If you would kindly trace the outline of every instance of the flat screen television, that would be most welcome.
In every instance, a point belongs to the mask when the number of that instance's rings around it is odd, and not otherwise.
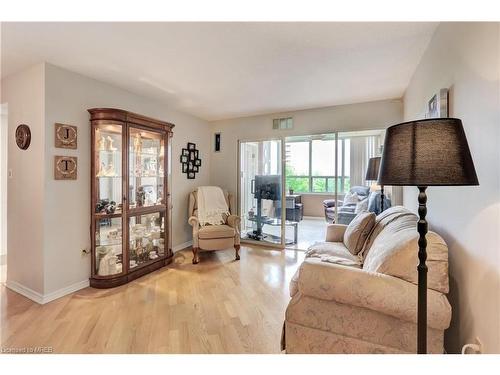
[[[254,197],[257,199],[263,199],[276,201],[281,199],[281,175],[256,175],[255,178]]]

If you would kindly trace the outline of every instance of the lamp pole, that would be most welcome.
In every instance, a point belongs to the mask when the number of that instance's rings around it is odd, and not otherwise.
[[[417,268],[418,272],[418,299],[417,322],[417,354],[427,354],[427,273],[428,269],[426,265],[427,254],[426,251],[427,243],[426,236],[428,229],[428,224],[426,220],[427,209],[426,205],[427,199],[426,192],[427,186],[418,186],[419,191],[418,200],[419,205],[418,209],[419,219],[417,226],[417,230],[419,235],[418,245],[419,249],[418,253],[419,263]]]
[[[381,184],[381,203],[380,212],[382,213],[384,210],[384,186],[385,185]]]

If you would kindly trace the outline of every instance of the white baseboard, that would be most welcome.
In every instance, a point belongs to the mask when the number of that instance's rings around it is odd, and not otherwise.
[[[88,279],[81,281],[55,291],[44,295],[42,304],[44,304],[72,293],[90,286],[89,285],[89,279]]]
[[[87,279],[76,283],[47,294],[42,294],[37,292],[14,281],[7,280],[6,287],[26,297],[39,304],[45,304],[49,302],[89,286],[89,280]]]
[[[313,220],[325,220],[324,215],[322,216],[303,216],[304,219]]]
[[[24,296],[39,304],[43,304],[43,296],[42,294],[37,292],[14,281],[7,280],[5,284],[7,288]]]
[[[187,242],[179,244],[179,245],[173,247],[173,252],[177,252],[178,251],[192,246],[192,241],[187,241]]]

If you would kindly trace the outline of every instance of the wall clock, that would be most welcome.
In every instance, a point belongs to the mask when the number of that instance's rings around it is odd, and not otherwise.
[[[15,135],[16,139],[16,143],[20,149],[25,150],[30,146],[31,138],[31,133],[30,129],[27,125],[23,124],[20,124],[16,129]]]

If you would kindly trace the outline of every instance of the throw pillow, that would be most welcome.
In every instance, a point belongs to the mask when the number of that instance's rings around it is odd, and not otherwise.
[[[362,249],[364,244],[370,233],[375,223],[376,215],[371,212],[364,212],[359,214],[351,221],[346,230],[344,236],[344,244],[352,255],[357,255]]]
[[[355,212],[357,214],[359,213],[368,211],[368,203],[369,199],[367,198],[365,198],[357,203],[356,205]]]
[[[351,193],[349,192],[345,194],[343,202],[343,205],[356,204],[358,203],[359,199],[358,194],[356,193]]]

